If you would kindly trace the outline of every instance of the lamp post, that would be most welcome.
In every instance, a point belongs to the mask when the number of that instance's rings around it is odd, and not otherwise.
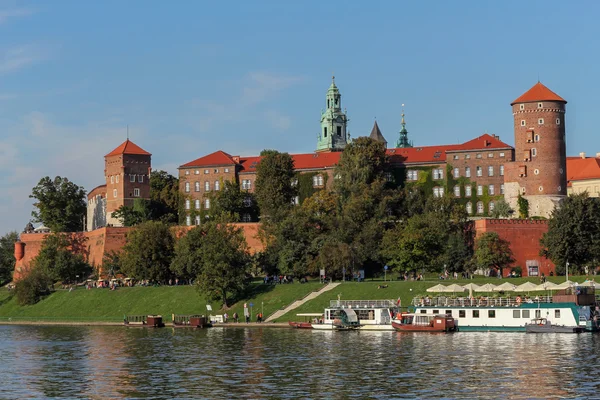
[[[568,281],[568,271],[569,263],[567,260],[566,265],[566,281]]]

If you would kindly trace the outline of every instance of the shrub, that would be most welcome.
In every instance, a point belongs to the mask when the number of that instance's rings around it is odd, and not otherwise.
[[[52,283],[50,278],[42,271],[38,269],[33,269],[27,276],[16,283],[15,288],[15,293],[18,304],[22,306],[35,304],[45,295],[49,294],[49,287]]]

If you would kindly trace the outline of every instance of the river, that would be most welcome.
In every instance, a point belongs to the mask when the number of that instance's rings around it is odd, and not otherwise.
[[[208,398],[297,399],[320,398],[336,399],[357,398],[461,398],[519,399],[532,398],[598,398],[600,386],[597,367],[600,351],[600,335],[590,334],[463,333],[437,334],[382,332],[336,332],[267,328],[157,329],[112,327],[0,326],[0,398]]]

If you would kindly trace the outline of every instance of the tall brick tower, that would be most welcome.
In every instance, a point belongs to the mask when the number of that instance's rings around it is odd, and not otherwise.
[[[121,226],[120,221],[112,218],[112,213],[122,206],[132,206],[135,199],[139,198],[144,199],[150,199],[150,188],[151,154],[147,152],[128,139],[111,152],[105,156],[106,198],[106,223],[115,226]]]
[[[517,200],[519,193],[529,201],[529,216],[549,217],[551,212],[567,194],[566,181],[565,107],[568,102],[539,82],[511,103],[514,121],[515,147],[515,160],[505,174],[505,198],[514,210],[518,210]]]

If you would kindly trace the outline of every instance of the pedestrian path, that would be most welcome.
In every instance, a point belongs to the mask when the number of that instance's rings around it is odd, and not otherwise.
[[[275,320],[284,315],[290,311],[297,308],[307,302],[317,297],[323,293],[331,290],[338,286],[342,282],[337,282],[335,283],[330,283],[325,286],[319,291],[312,292],[303,298],[292,303],[283,309],[281,309],[270,315],[264,322],[271,322]]]

